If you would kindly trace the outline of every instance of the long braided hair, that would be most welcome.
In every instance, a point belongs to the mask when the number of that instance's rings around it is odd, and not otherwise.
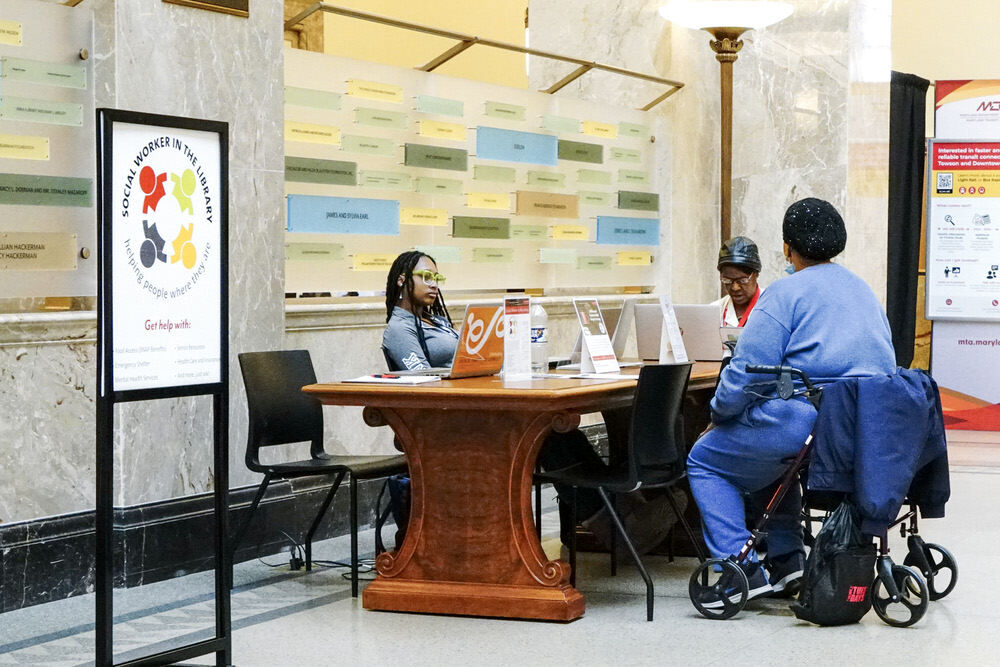
[[[426,257],[437,265],[435,260],[431,256],[416,250],[400,253],[393,263],[388,273],[386,287],[386,323],[390,320],[393,311],[399,302],[401,294],[405,290],[412,295],[414,286],[412,272],[421,258]],[[443,294],[439,288],[437,300],[426,310],[431,316],[443,317],[453,328],[453,323],[444,301]],[[401,274],[405,276],[403,286],[398,285],[398,278]]]

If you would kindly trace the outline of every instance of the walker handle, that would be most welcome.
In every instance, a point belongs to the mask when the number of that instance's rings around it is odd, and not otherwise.
[[[809,392],[814,392],[814,386],[806,373],[793,367],[784,365],[747,365],[746,370],[749,373],[772,374],[777,376],[777,385],[778,395],[782,398],[786,400],[793,395],[794,389],[791,381],[793,376],[798,376],[803,382]]]

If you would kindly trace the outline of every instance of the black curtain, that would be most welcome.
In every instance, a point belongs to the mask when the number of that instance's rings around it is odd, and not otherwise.
[[[891,76],[890,100],[887,283],[886,309],[898,366],[909,367],[913,359],[920,245],[920,227],[923,202],[924,160],[926,142],[925,123],[925,101],[929,81],[918,76],[892,71]]]

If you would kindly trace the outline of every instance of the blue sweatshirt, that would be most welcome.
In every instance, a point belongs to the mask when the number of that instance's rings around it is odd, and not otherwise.
[[[747,365],[790,365],[806,372],[813,381],[826,382],[844,378],[894,373],[895,357],[886,315],[875,295],[864,281],[839,264],[826,263],[808,267],[773,283],[761,295],[742,332],[731,363],[723,370],[715,396],[711,403],[713,423],[721,423],[744,414],[761,400],[743,391],[749,384],[773,382],[774,378],[745,372]],[[761,404],[763,411],[773,419],[781,419],[791,406],[778,406],[785,401],[776,400]]]

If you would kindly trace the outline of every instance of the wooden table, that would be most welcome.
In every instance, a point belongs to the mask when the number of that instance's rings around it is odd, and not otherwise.
[[[507,383],[495,377],[443,381],[419,386],[338,383],[309,385],[302,389],[328,405],[364,406],[364,421],[371,426],[391,425],[408,459],[411,482],[411,514],[405,540],[399,551],[380,554],[376,562],[377,577],[363,592],[363,605],[366,609],[568,621],[584,614],[584,597],[568,583],[569,564],[546,558],[535,532],[530,500],[532,475],[538,450],[550,431],[566,432],[578,426],[581,414],[630,406],[636,383],[631,380],[604,381],[563,379],[545,379]],[[691,382],[700,382],[717,373],[717,365],[695,366]]]

